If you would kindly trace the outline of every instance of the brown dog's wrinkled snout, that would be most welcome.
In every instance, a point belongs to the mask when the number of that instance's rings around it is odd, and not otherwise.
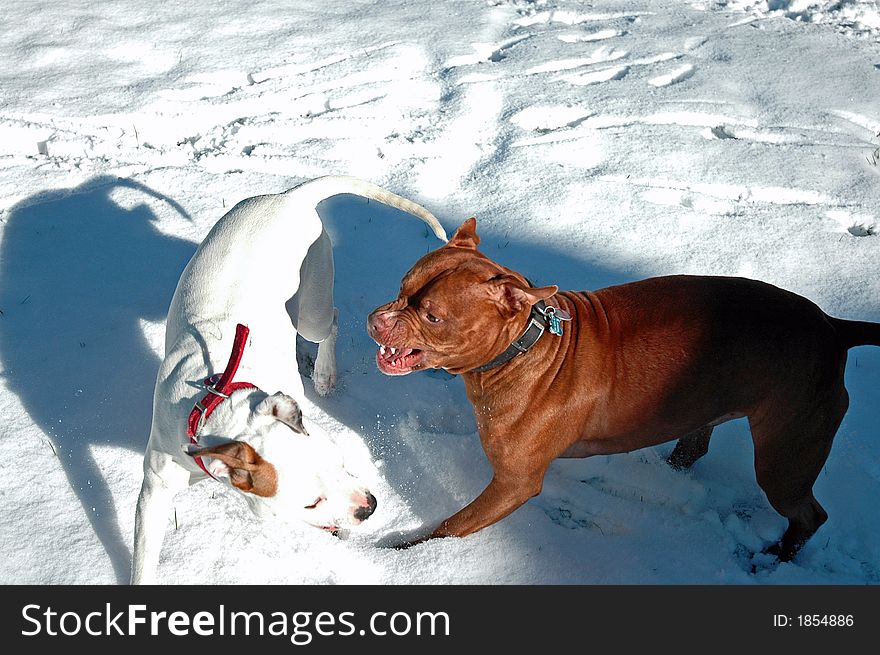
[[[405,375],[428,366],[426,352],[420,345],[423,341],[419,334],[411,329],[410,322],[397,307],[405,301],[399,300],[379,308],[368,317],[367,332],[379,347],[376,356],[376,365],[383,374],[395,376]]]
[[[394,312],[381,308],[371,313],[368,318],[367,325],[368,332],[371,338],[378,342],[382,343],[387,340],[391,331],[397,322],[394,317]]]

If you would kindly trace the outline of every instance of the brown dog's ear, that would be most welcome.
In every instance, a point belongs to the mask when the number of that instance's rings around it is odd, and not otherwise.
[[[476,217],[471,217],[464,222],[456,231],[445,247],[454,247],[471,249],[475,249],[480,242],[480,238],[476,233]]]
[[[270,415],[289,426],[296,432],[306,435],[308,434],[302,422],[302,413],[297,402],[291,397],[281,392],[277,392],[264,400],[256,407],[255,412],[261,414]]]
[[[492,298],[497,304],[502,315],[511,317],[521,312],[524,308],[532,306],[538,302],[551,297],[558,292],[558,286],[554,285],[538,288],[529,287],[512,275],[504,275],[493,279],[488,282],[489,291]]]
[[[232,485],[239,489],[259,496],[268,497],[275,495],[277,488],[277,474],[274,466],[262,458],[249,444],[237,440],[216,446],[191,449],[186,453],[193,457],[211,457],[218,461],[218,465],[212,464],[209,469],[213,475],[220,477],[228,477]]]

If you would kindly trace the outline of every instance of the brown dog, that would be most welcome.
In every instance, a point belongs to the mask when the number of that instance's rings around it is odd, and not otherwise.
[[[533,288],[523,276],[488,259],[477,250],[476,220],[465,221],[447,245],[422,257],[403,278],[398,299],[376,309],[368,318],[368,332],[380,346],[376,365],[389,376],[437,367],[462,376],[469,399],[473,405],[482,444],[495,473],[488,487],[466,507],[443,522],[430,537],[469,535],[503,518],[541,491],[546,469],[555,458],[626,452],[679,438],[668,462],[685,469],[706,453],[713,427],[732,418],[748,417],[754,443],[756,478],[774,508],[790,522],[780,542],[767,550],[787,562],[828,517],[811,492],[849,402],[843,375],[849,347],[880,344],[880,324],[830,318],[807,299],[761,282],[740,278],[685,276],[659,277],[590,292],[559,292],[556,286]]]

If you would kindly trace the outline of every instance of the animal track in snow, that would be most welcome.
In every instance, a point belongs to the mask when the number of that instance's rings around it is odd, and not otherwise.
[[[685,65],[669,73],[652,78],[647,82],[656,87],[665,87],[685,80],[691,77],[695,71],[694,65],[690,64]]]
[[[156,93],[160,97],[171,102],[195,102],[204,99],[221,97],[243,87],[250,85],[250,76],[234,70],[225,70],[208,73],[201,73],[192,76],[176,88],[161,89]]]
[[[856,223],[847,228],[848,232],[854,236],[873,236],[878,233],[876,224],[865,225]]]
[[[717,139],[721,140],[728,139],[736,139],[738,138],[732,127],[724,125],[718,125],[706,129],[703,133],[704,137],[708,139]]]
[[[581,107],[573,106],[569,107],[563,106],[531,106],[513,115],[510,120],[522,129],[540,132],[547,132],[566,127],[575,127],[591,116],[590,112]]]
[[[247,78],[253,84],[260,84],[270,79],[278,77],[289,77],[319,70],[347,60],[368,55],[398,45],[400,41],[392,41],[352,51],[330,56],[316,61],[286,64],[256,72],[248,73]]]
[[[509,39],[498,44],[475,43],[471,44],[476,53],[451,57],[444,66],[448,69],[488,62],[496,62],[500,61],[506,57],[504,51],[525,40],[531,37],[531,34],[525,34]]]
[[[197,74],[186,80],[182,87],[159,90],[158,95],[166,100],[174,102],[194,102],[204,99],[221,97],[249,86],[259,85],[272,79],[296,76],[317,71],[354,58],[371,54],[395,46],[399,42],[389,42],[365,48],[355,52],[346,52],[314,61],[286,64],[261,70],[245,73],[235,70],[226,70]]]
[[[778,205],[807,205],[834,204],[833,200],[824,194],[815,191],[782,187],[747,186],[734,184],[712,183],[690,183],[681,181],[646,178],[635,178],[612,175],[607,175],[597,178],[603,181],[613,182],[651,189],[662,189],[701,194],[723,200],[732,200],[740,202],[762,203]]]
[[[650,57],[642,58],[632,61],[626,65],[606,68],[598,71],[592,71],[581,74],[576,73],[561,76],[557,79],[567,82],[575,86],[585,86],[610,81],[622,80],[630,71],[633,66],[649,65],[683,57],[681,53],[667,52]]]
[[[633,61],[632,65],[649,65],[657,63],[660,63],[680,58],[684,56],[683,54],[674,52],[665,52],[648,57],[641,58]]]
[[[852,215],[848,211],[840,210],[833,210],[826,212],[826,216],[839,224],[841,228],[845,230],[850,234],[857,237],[874,236],[880,234],[880,224],[876,219],[871,216],[865,215]]]
[[[565,33],[557,36],[558,39],[566,43],[571,43],[590,42],[608,39],[623,36],[627,33],[623,30],[607,29],[589,33]]]
[[[617,66],[583,74],[565,76],[561,78],[565,81],[576,86],[585,86],[610,81],[622,80],[630,71],[630,66]]]
[[[667,111],[641,116],[625,116],[590,114],[580,118],[574,123],[565,124],[569,127],[581,128],[541,135],[519,140],[511,145],[518,147],[543,144],[561,141],[569,141],[582,138],[594,138],[596,130],[623,128],[641,125],[666,125],[682,127],[703,127],[708,129],[715,126],[736,123],[747,124],[756,122],[720,114],[711,114],[693,111]],[[545,106],[544,111],[551,109]]]
[[[735,212],[735,206],[731,201],[689,192],[685,190],[658,187],[645,190],[640,195],[643,200],[656,205],[680,207],[693,210],[701,215],[720,215],[731,214]]]
[[[830,112],[833,114],[862,130],[866,130],[870,132],[871,136],[874,137],[880,133],[880,121],[860,114],[842,110],[837,110]]]
[[[747,119],[739,120],[731,116],[720,114],[711,114],[693,111],[666,111],[639,116],[594,115],[589,118],[589,127],[596,129],[603,129],[629,127],[636,125],[670,125],[684,127],[701,127],[710,128],[718,125],[736,123],[755,124]]]
[[[710,140],[738,140],[775,145],[790,144],[798,144],[816,146],[843,147],[860,147],[864,144],[860,141],[828,140],[826,131],[819,131],[808,128],[786,127],[767,127],[763,128],[725,123],[720,123],[706,128],[702,133],[703,137]]]
[[[589,57],[554,60],[530,68],[525,71],[526,75],[569,70],[598,63],[611,62],[626,57],[629,53],[627,51],[607,46],[601,46],[594,51]]]
[[[595,13],[582,13],[566,10],[552,10],[539,12],[530,16],[525,16],[514,21],[513,24],[523,27],[542,24],[555,23],[560,23],[568,25],[576,25],[588,22],[608,21],[618,19],[627,19],[631,20],[644,15],[652,15],[651,12],[617,12]]]

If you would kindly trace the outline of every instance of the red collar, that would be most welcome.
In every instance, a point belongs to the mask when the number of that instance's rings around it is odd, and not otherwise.
[[[189,416],[187,433],[193,446],[198,444],[198,435],[206,420],[216,407],[238,389],[251,388],[257,388],[253,384],[246,382],[232,382],[241,361],[249,333],[249,327],[238,323],[229,361],[223,373],[212,375],[204,381],[204,385],[208,392],[204,397],[195,404]],[[204,464],[201,457],[195,456],[194,460],[204,472],[213,477]]]

